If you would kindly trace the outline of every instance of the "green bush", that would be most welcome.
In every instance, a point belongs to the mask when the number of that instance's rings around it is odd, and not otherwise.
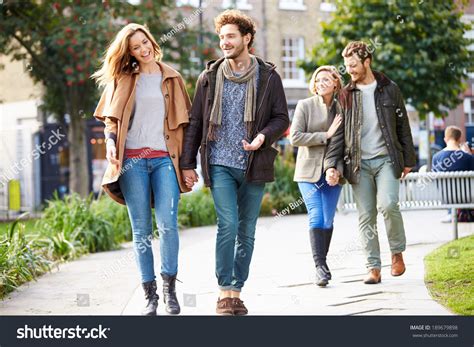
[[[118,204],[108,197],[103,197],[95,201],[91,196],[85,199],[76,194],[70,194],[63,201],[55,195],[52,200],[48,201],[43,215],[27,233],[24,232],[26,226],[20,219],[8,225],[6,232],[0,234],[0,299],[23,283],[31,280],[50,269],[56,263],[74,259],[86,253],[104,251],[118,248],[121,242],[131,240],[131,229],[126,207]]]
[[[92,195],[85,199],[81,198],[78,194],[73,194],[66,196],[63,201],[56,196],[49,201],[41,219],[38,222],[37,226],[44,238],[43,243],[47,245],[49,254],[53,259],[68,260],[87,252],[98,252],[117,248],[119,244],[116,239],[112,225],[112,221],[104,218],[105,216],[99,214],[97,208],[102,203],[102,200],[94,201]]]
[[[108,195],[104,195],[99,199],[92,203],[92,207],[94,208],[94,214],[99,218],[101,218],[110,223],[112,229],[114,233],[115,241],[119,243],[132,240],[132,230],[128,213],[126,206],[119,204],[113,200],[108,196]]]
[[[262,206],[261,215],[275,215],[288,207],[299,204],[299,206],[294,208],[290,208],[291,214],[306,213],[306,209],[304,204],[301,200],[301,195],[297,183],[293,181],[293,179],[295,168],[295,163],[291,151],[287,151],[285,155],[277,157],[275,163],[275,181],[266,185],[264,198],[262,202]]]
[[[213,200],[209,188],[204,188],[204,189],[194,192],[182,195],[180,201],[178,208],[178,222],[180,227],[195,227],[199,226],[212,225],[216,223],[216,215]]]

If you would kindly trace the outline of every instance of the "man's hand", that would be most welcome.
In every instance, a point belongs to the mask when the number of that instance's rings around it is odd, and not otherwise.
[[[187,187],[191,189],[198,180],[198,176],[195,170],[193,169],[184,169],[186,170],[181,170],[182,178]]]
[[[405,167],[403,170],[401,178],[403,179],[412,169],[411,167]]]
[[[329,168],[326,172],[326,180],[327,182],[330,186],[334,186],[338,184],[339,180],[340,174],[338,170],[334,168]]]
[[[250,145],[246,140],[242,140],[242,142],[244,150],[249,151],[254,151],[259,149],[264,142],[265,140],[265,135],[261,134],[258,134],[252,142]]]

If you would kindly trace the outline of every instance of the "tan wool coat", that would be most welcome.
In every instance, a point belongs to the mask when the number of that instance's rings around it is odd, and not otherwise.
[[[94,113],[94,117],[105,124],[105,131],[106,138],[111,137],[116,138],[116,146],[119,165],[108,164],[102,182],[103,189],[118,203],[126,204],[118,182],[118,180],[122,172],[125,146],[130,120],[135,100],[136,84],[140,73],[137,71],[130,74],[124,74],[115,81],[108,84],[104,90]],[[190,191],[183,182],[179,168],[179,160],[182,150],[184,128],[189,122],[189,114],[191,103],[181,76],[176,70],[164,63],[158,62],[162,75],[162,83],[161,88],[165,101],[164,135],[168,151],[176,173],[181,193]],[[154,199],[151,199],[152,208]]]

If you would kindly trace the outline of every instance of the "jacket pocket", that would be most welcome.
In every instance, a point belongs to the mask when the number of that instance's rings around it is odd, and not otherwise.
[[[315,172],[321,172],[322,170],[322,163],[320,159],[318,158],[306,158],[304,159],[298,159],[296,164],[295,171],[295,178],[304,179],[311,179],[315,176]]]
[[[270,146],[270,147],[260,150],[255,151],[254,155],[248,174],[248,181],[266,182],[274,181],[274,163],[275,159],[279,152],[279,151],[274,148]]]

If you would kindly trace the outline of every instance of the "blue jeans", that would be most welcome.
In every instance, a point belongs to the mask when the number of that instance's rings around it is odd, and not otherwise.
[[[338,185],[334,186],[330,186],[326,181],[323,174],[321,178],[317,183],[302,182],[298,182],[299,189],[305,202],[309,217],[309,228],[328,229],[333,228],[333,223],[337,205],[342,186]]]
[[[248,277],[250,264],[254,247],[254,238],[257,219],[259,214],[264,191],[264,183],[246,183],[244,170],[218,165],[210,165],[211,190],[216,208],[218,229],[216,241],[216,275],[220,290],[227,290],[240,291]]]
[[[120,187],[125,199],[133,232],[133,241],[135,254],[143,283],[155,280],[153,253],[151,243],[153,236],[151,200],[152,192],[154,197],[155,215],[160,239],[161,273],[170,276],[176,275],[178,268],[178,256],[179,244],[177,214],[180,193],[177,178],[171,159],[167,157],[144,159],[126,158],[123,164],[123,172],[119,179]]]

